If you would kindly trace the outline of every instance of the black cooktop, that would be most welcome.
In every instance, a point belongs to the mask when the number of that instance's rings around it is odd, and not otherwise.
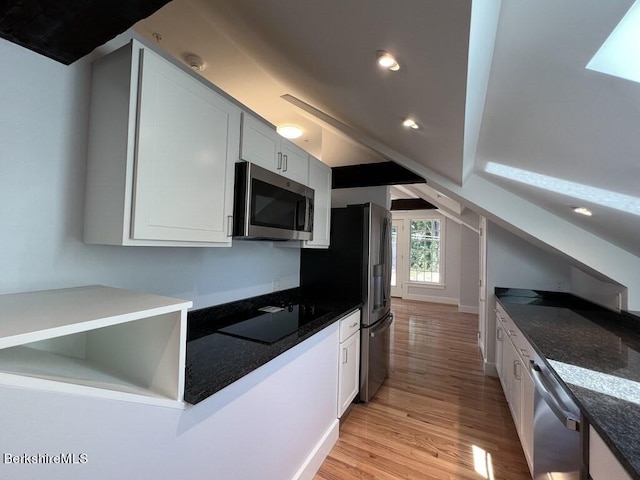
[[[224,334],[267,344],[271,344],[295,332],[301,327],[309,323],[327,313],[325,310],[316,307],[312,305],[300,304],[294,304],[283,307],[279,310],[271,313],[258,310],[252,314],[250,318],[217,330],[218,333]]]

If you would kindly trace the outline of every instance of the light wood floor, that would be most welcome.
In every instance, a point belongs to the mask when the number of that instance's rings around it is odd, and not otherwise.
[[[340,427],[340,437],[313,480],[394,479],[451,479],[531,480],[511,417],[498,380],[483,374],[481,358],[476,339],[477,315],[458,313],[455,306],[395,300],[391,304],[396,317],[392,333],[391,373],[388,379],[371,403],[355,405]]]

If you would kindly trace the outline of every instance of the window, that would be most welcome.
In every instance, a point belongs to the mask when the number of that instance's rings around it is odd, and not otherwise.
[[[432,283],[438,284],[442,283],[441,266],[441,221],[438,219],[410,219],[410,224],[409,281],[415,282]]]

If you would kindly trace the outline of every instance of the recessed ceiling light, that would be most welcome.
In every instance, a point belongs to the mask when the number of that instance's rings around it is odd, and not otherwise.
[[[303,132],[302,128],[294,125],[288,124],[289,125],[284,125],[277,127],[277,133],[284,137],[288,139],[293,139],[298,138],[302,136]]]
[[[592,211],[585,207],[571,207],[575,213],[576,213],[587,216],[592,216]]]
[[[403,120],[402,125],[405,127],[413,129],[419,129],[419,125],[411,118],[407,118]]]
[[[380,49],[377,53],[377,62],[380,67],[393,71],[399,71],[400,67],[399,63],[393,55]]]

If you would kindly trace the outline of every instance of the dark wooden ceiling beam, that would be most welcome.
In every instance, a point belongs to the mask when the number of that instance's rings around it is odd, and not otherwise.
[[[338,167],[332,168],[332,188],[334,189],[388,185],[396,185],[422,183],[427,183],[424,178],[397,164],[394,162],[390,161],[388,162],[354,165]]]
[[[68,65],[84,56],[126,30],[140,20],[147,17],[166,4],[170,0],[32,0],[28,1],[2,2],[0,6],[0,37],[62,63]]]
[[[425,200],[421,198],[407,198],[405,199],[395,199],[391,201],[391,210],[394,211],[419,210],[424,210],[437,209],[438,207]]]

